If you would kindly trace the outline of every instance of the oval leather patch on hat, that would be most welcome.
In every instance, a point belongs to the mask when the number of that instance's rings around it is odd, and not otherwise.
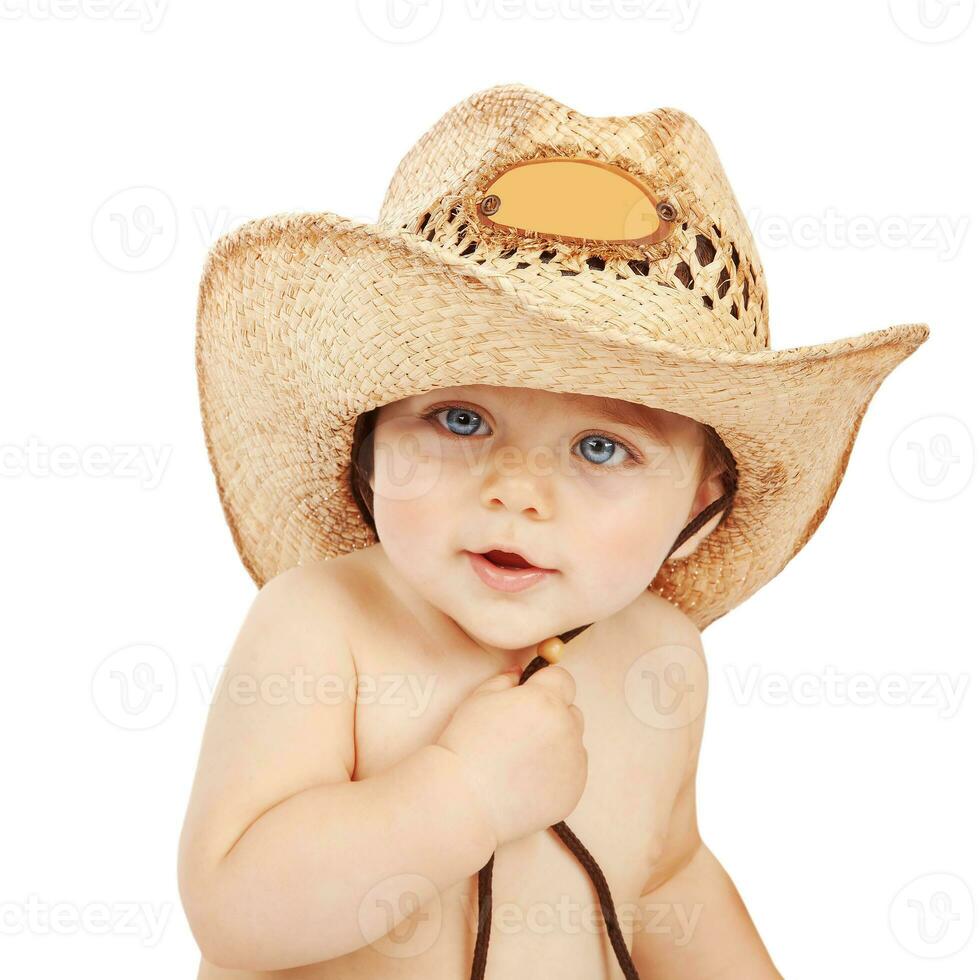
[[[476,210],[482,222],[493,226],[572,242],[601,241],[612,243],[653,244],[668,236],[673,224],[661,214],[674,215],[673,207],[657,203],[648,187],[627,171],[614,165],[589,159],[558,157],[522,161],[501,172],[485,190]]]

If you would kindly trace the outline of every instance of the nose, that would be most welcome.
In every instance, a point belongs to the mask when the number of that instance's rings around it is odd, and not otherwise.
[[[540,451],[535,451],[535,460],[529,464],[527,455],[514,446],[504,446],[495,450],[489,461],[489,472],[482,484],[480,494],[481,504],[492,509],[502,507],[515,513],[528,513],[540,519],[551,518],[554,509],[553,488],[550,476],[553,470],[550,465],[542,466],[537,457]]]

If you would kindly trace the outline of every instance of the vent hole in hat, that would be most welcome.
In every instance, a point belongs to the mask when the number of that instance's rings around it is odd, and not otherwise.
[[[715,232],[716,236],[721,237],[721,232],[717,225],[716,224],[712,224],[712,228]]]
[[[740,257],[737,249],[733,244],[731,247],[731,255],[734,267],[737,272],[740,262]]]
[[[749,305],[749,286],[747,278],[743,283],[743,288],[742,292],[743,298],[743,307],[748,311]]]
[[[565,269],[561,269],[559,273],[563,276],[575,276],[579,274],[579,271]]]
[[[597,256],[590,256],[587,260],[587,264],[590,269],[601,271],[605,269],[606,264],[604,258]]]
[[[460,211],[460,207],[457,205],[450,210],[448,214],[448,223],[451,224],[454,222]]]
[[[468,231],[468,225],[464,222],[459,228],[456,240],[456,244],[459,245],[461,244],[466,236]]]
[[[502,259],[507,259],[512,257],[517,251],[516,247],[514,247],[499,254]]]
[[[540,257],[541,261],[545,263],[549,262],[556,256],[557,252],[556,250],[545,250],[540,253]]]
[[[432,242],[434,238],[435,234],[435,230],[433,227],[429,232],[426,237],[427,241]]]
[[[702,298],[704,306],[708,309],[713,309],[713,302],[711,298],[705,295]]]
[[[421,234],[425,229],[431,217],[431,213],[427,212],[423,215],[417,233]]]
[[[696,256],[699,263],[702,267],[709,265],[714,260],[716,253],[716,248],[707,237],[699,233],[696,237]]]
[[[737,319],[739,318],[739,312],[735,302],[732,303],[731,312],[732,316]]]
[[[530,263],[524,261],[520,261],[522,262],[517,263],[516,268],[519,269],[525,269],[529,267]]]
[[[731,275],[726,265],[722,270],[719,276],[717,289],[718,297],[721,298],[725,297],[731,285]]]
[[[476,251],[477,246],[477,242],[470,242],[465,250],[460,253],[461,256],[469,255]]]
[[[674,276],[679,280],[690,290],[693,286],[693,276],[688,264],[682,261],[676,266]]]
[[[628,264],[629,267],[634,274],[642,276],[647,276],[649,273],[649,262],[645,260],[631,260]]]

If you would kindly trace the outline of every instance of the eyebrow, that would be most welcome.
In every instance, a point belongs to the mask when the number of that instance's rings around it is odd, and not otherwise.
[[[590,403],[576,403],[582,414],[600,418],[610,422],[624,424],[641,430],[658,440],[663,439],[664,434],[656,418],[650,414],[653,410],[637,404],[612,401],[598,401],[594,405]]]

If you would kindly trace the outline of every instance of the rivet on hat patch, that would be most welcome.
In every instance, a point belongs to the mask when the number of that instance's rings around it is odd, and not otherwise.
[[[658,243],[670,233],[677,210],[667,202],[658,202],[647,187],[631,173],[615,165],[589,159],[558,157],[520,161],[501,172],[485,190],[477,206],[480,221],[492,226],[571,242],[598,241],[644,245]]]

